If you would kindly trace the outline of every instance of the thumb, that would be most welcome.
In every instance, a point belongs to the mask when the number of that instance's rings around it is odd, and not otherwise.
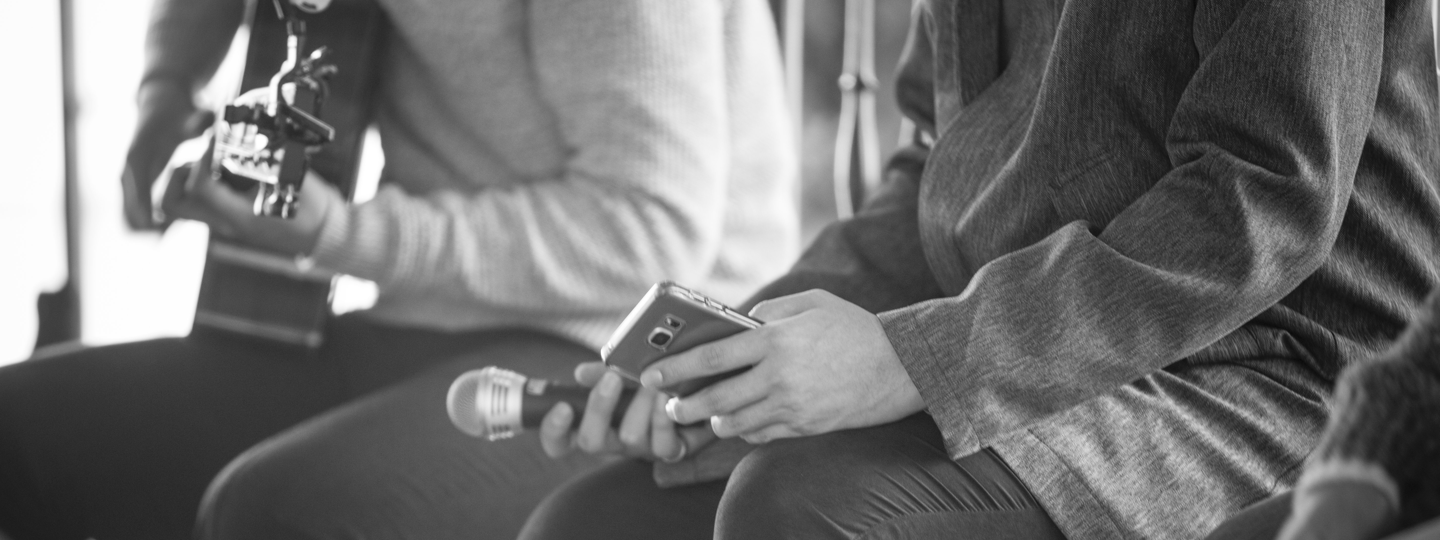
[[[818,288],[803,292],[764,301],[750,310],[750,316],[767,323],[794,316],[824,304],[827,298],[834,298],[831,294]]]

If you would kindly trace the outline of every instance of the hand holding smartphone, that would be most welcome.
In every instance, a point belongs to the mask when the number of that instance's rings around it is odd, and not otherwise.
[[[640,374],[648,365],[665,357],[713,341],[759,327],[761,323],[699,293],[666,280],[653,286],[624,320],[600,352],[605,364],[625,377],[638,383]],[[748,367],[703,378],[679,382],[664,388],[667,393],[678,396],[686,396],[720,380],[735,375]]]

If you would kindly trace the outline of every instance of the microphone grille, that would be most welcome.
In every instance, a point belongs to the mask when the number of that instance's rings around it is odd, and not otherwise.
[[[464,373],[453,382],[447,394],[447,411],[452,422],[460,431],[475,437],[484,437],[493,440],[511,437],[520,430],[520,412],[521,390],[526,378],[518,373],[493,366]]]

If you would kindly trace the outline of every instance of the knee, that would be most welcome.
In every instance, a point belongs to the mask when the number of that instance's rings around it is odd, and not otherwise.
[[[203,540],[238,538],[284,538],[292,535],[278,533],[279,524],[273,512],[275,506],[284,505],[290,488],[282,479],[284,472],[279,470],[284,460],[277,458],[275,449],[267,448],[268,442],[249,450],[233,460],[214,478],[202,499],[196,525],[196,538]]]
[[[844,433],[775,441],[759,447],[743,460],[731,476],[716,518],[716,538],[848,538],[836,517],[845,512],[840,494],[852,495],[865,487],[854,462],[863,459],[863,446],[857,455],[853,438]]]
[[[349,503],[339,494],[355,491],[356,486],[341,485],[349,475],[333,470],[338,461],[335,455],[326,455],[305,444],[282,435],[259,444],[234,459],[213,479],[201,502],[196,524],[196,538],[202,540],[316,538],[329,536],[325,531],[345,518],[339,508]]]
[[[636,514],[633,510],[649,498],[647,494],[657,491],[653,484],[648,463],[626,460],[608,465],[570,480],[549,494],[531,513],[519,536],[523,540],[559,540],[581,538],[617,538],[645,536],[639,533],[649,527],[645,516]]]

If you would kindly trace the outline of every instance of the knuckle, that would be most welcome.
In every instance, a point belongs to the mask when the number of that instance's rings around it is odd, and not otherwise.
[[[705,347],[700,351],[699,360],[700,365],[707,369],[716,369],[722,367],[724,363],[724,357],[720,350],[716,347]]]
[[[776,327],[768,326],[762,326],[752,331],[755,337],[766,350],[775,350],[783,341],[783,336],[784,332]]]
[[[795,390],[793,381],[792,381],[782,373],[781,375],[774,378],[769,382],[770,393],[775,396],[781,398],[783,404],[788,403],[789,399],[785,398]]]

